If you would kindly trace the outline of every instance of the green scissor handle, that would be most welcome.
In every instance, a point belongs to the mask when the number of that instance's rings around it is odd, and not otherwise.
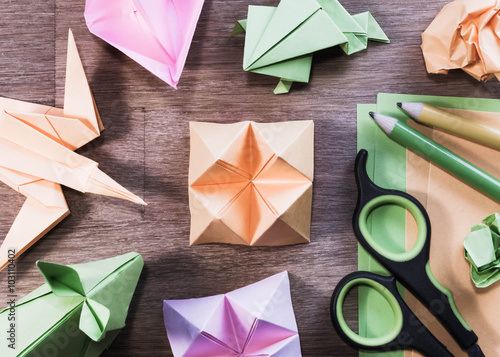
[[[406,288],[414,295],[431,311],[454,338],[459,345],[472,356],[484,356],[476,344],[478,338],[461,315],[455,304],[452,293],[438,282],[432,274],[429,263],[431,228],[429,217],[421,203],[412,196],[402,191],[385,189],[378,186],[370,179],[366,171],[366,165],[368,152],[361,149],[356,158],[355,167],[355,172],[358,191],[358,199],[352,221],[354,233],[360,244]],[[418,226],[417,243],[407,252],[395,253],[378,244],[371,235],[367,227],[367,219],[372,211],[383,205],[396,205],[407,209],[414,217]]]
[[[398,293],[395,278],[391,276],[384,276],[368,272],[358,271],[345,276],[339,283],[333,292],[330,311],[333,324],[339,334],[345,342],[355,348],[372,351],[384,351],[410,349],[416,350],[428,357],[449,357],[453,356],[422,323],[413,313]],[[348,292],[357,285],[366,285],[378,291],[390,305],[394,316],[394,322],[392,327],[385,335],[377,337],[365,337],[357,334],[351,330],[344,319],[343,310],[343,303]]]

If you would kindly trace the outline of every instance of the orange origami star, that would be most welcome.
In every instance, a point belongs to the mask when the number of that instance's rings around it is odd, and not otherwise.
[[[267,124],[244,122],[233,124],[220,124],[193,122],[190,124],[191,134],[191,153],[189,181],[190,206],[192,215],[190,244],[197,244],[221,242],[235,244],[276,246],[309,242],[313,171],[313,121],[296,121]]]

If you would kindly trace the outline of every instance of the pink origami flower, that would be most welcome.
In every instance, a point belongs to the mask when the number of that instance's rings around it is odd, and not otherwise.
[[[90,32],[101,38],[133,59],[171,86],[176,88],[183,69],[198,20],[200,15],[204,0],[163,0],[159,1],[145,0],[86,0],[85,19]]]
[[[164,316],[166,329],[174,357],[301,357],[299,337],[291,300],[288,275],[286,271],[253,284],[233,291],[224,295],[219,295],[196,299],[180,300],[164,300]]]

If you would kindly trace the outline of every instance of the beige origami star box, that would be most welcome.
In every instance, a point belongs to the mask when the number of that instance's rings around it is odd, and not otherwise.
[[[189,176],[189,195],[191,215],[191,225],[190,244],[219,243],[239,244],[257,246],[275,246],[310,242],[310,230],[313,174],[314,168],[314,125],[312,121],[295,121],[275,123],[257,123],[248,121],[232,124],[222,124],[195,122],[190,123],[191,146]]]

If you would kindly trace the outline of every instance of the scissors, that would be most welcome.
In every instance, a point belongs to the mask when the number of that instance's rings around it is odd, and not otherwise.
[[[424,304],[448,331],[462,349],[473,357],[485,356],[477,343],[478,338],[457,309],[451,291],[440,284],[433,275],[429,263],[431,229],[429,217],[424,207],[413,196],[401,191],[381,188],[371,181],[366,170],[368,152],[363,149],[358,152],[355,163],[355,173],[358,192],[358,199],[353,218],[353,229],[356,237],[365,250],[390,272],[393,276],[384,276],[368,272],[354,272],[341,279],[333,293],[331,303],[331,316],[334,327],[343,340],[354,348],[375,351],[414,349],[429,357],[454,356],[447,349],[418,319],[401,297],[397,289],[396,280],[398,281]],[[365,285],[378,291],[387,301],[391,307],[394,315],[393,327],[386,335],[374,338],[360,336],[351,330],[345,321],[342,308],[344,300],[349,290],[358,285]],[[398,205],[408,210],[414,217],[418,226],[417,241],[411,249],[402,253],[394,253],[377,243],[371,235],[367,227],[367,220],[370,213],[377,208],[384,205]]]

